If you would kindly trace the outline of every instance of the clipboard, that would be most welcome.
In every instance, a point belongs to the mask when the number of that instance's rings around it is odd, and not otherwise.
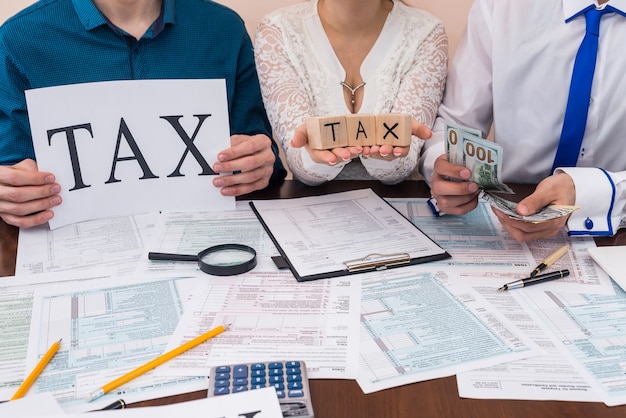
[[[281,255],[271,258],[279,269],[290,269],[298,282],[337,277],[442,260],[451,256],[385,200],[370,189],[361,189],[352,191],[300,198],[251,201],[250,206]],[[333,237],[327,237],[325,227],[341,242],[333,242]],[[312,261],[305,261],[310,254]],[[329,267],[322,266],[326,260]]]

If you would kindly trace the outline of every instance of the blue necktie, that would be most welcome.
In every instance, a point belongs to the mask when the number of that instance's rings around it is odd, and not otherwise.
[[[599,30],[600,21],[603,13],[616,11],[608,5],[604,10],[599,10],[592,6],[585,12],[586,24],[586,32],[575,59],[564,121],[559,144],[553,166],[552,171],[558,167],[571,167],[576,166],[585,130],[590,100],[592,83],[595,69],[598,46]]]

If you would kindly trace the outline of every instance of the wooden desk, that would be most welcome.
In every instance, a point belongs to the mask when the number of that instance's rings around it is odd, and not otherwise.
[[[455,376],[402,386],[365,395],[354,380],[310,380],[311,394],[316,418],[340,418],[344,417],[377,418],[433,417],[520,418],[541,417],[626,418],[626,406],[608,408],[600,403],[540,401],[459,399]],[[377,182],[347,181],[337,181],[313,188],[294,181],[286,181],[281,187],[250,194],[245,199],[285,198],[327,193],[357,188],[370,187],[384,197],[428,197],[428,188],[423,182],[405,182],[395,186],[385,186]],[[17,237],[17,230],[0,222],[0,276],[14,274]],[[138,403],[130,406],[160,405],[206,397],[206,390]],[[597,245],[626,245],[626,232],[622,231],[616,237],[596,238]],[[532,190],[531,186],[513,186],[518,196],[523,196]]]

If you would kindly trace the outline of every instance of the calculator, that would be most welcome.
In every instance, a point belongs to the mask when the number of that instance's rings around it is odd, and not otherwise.
[[[219,396],[267,387],[274,387],[280,404],[283,417],[314,417],[311,401],[305,362],[301,361],[285,361],[279,362],[273,361],[271,362],[257,362],[218,366],[211,368],[209,382],[208,397]]]

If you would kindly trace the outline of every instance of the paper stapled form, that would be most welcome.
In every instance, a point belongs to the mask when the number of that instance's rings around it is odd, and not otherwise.
[[[361,189],[345,192],[299,198],[251,201],[250,206],[270,237],[281,256],[271,257],[278,268],[289,268],[298,281],[307,281],[341,276],[404,266],[449,258],[449,254],[390,204],[370,189]]]

